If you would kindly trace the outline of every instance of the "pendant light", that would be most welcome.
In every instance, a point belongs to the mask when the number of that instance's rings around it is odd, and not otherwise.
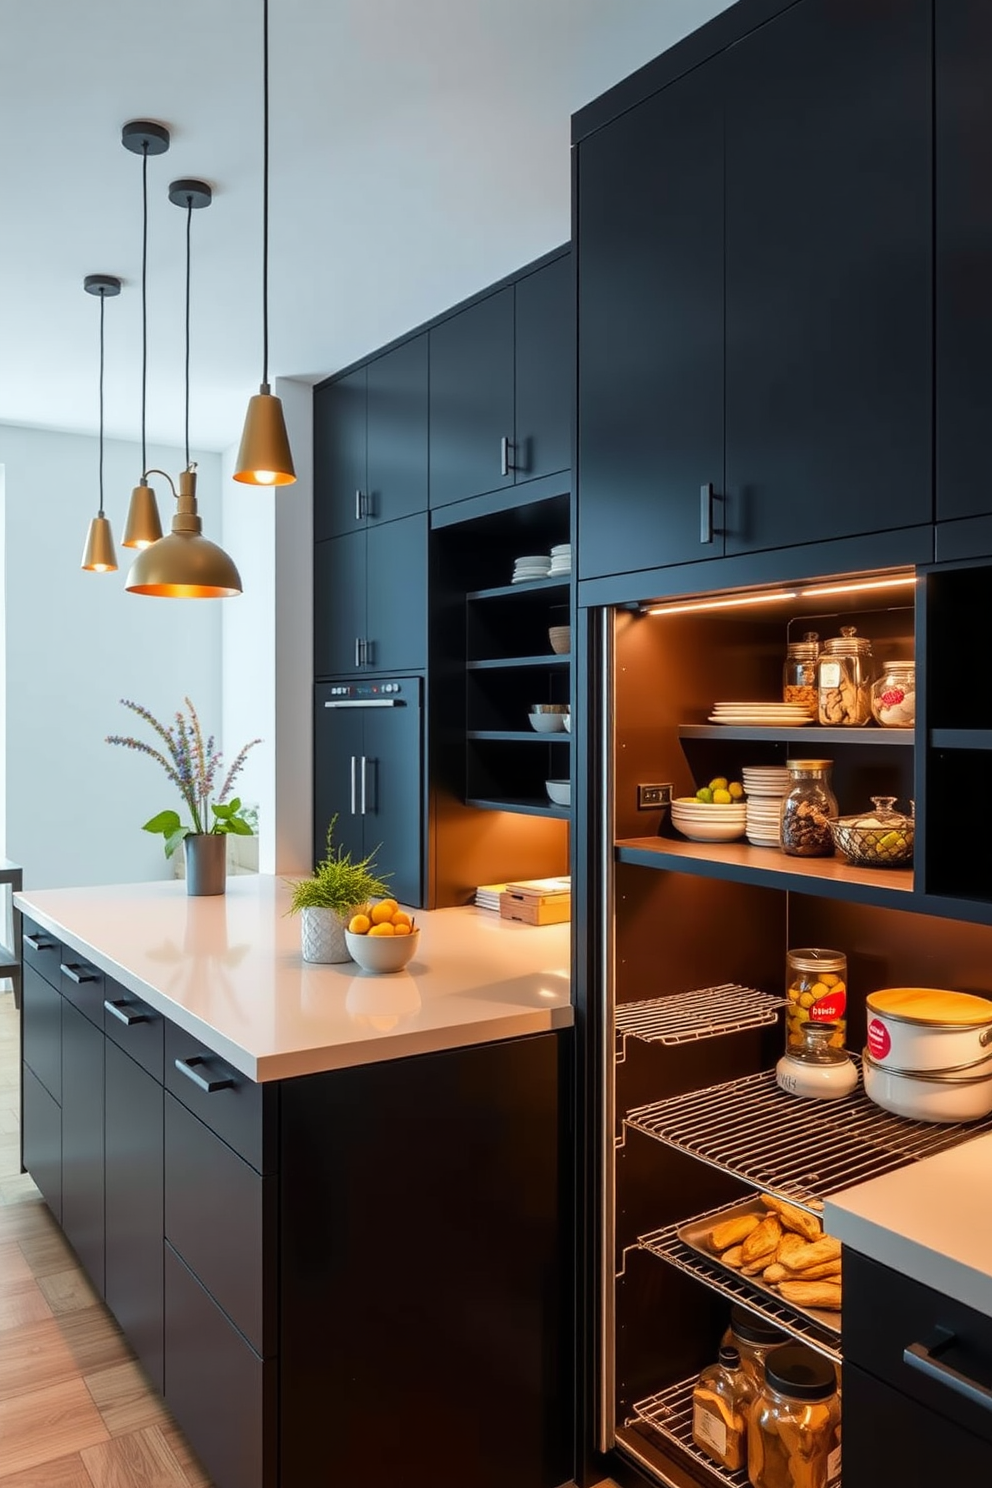
[[[162,538],[162,528],[154,490],[146,484],[147,466],[146,441],[147,338],[147,264],[148,218],[147,174],[148,156],[166,153],[169,147],[171,137],[167,128],[152,121],[134,119],[123,126],[121,139],[125,149],[142,156],[142,253],[141,286],[142,346],[141,397],[141,474],[139,482],[132,490],[122,545],[129,548],[142,549]]]
[[[90,524],[81,566],[84,571],[101,573],[117,571],[117,564],[110,524],[104,513],[104,316],[106,298],[120,295],[121,279],[103,274],[90,274],[83,279],[86,293],[100,297],[99,412],[99,510]]]
[[[195,463],[189,459],[189,437],[191,226],[193,209],[208,207],[212,198],[211,187],[200,180],[183,179],[172,182],[169,189],[170,201],[186,209],[185,382],[185,442],[186,468],[179,474],[179,492],[166,472],[154,469],[143,472],[143,479],[152,474],[164,475],[177,502],[171,533],[142,550],[131,568],[126,585],[128,592],[170,598],[223,598],[241,594],[242,584],[236,566],[224,550],[202,536],[202,521],[197,512]]]
[[[250,399],[234,474],[235,481],[260,486],[288,485],[296,480],[281,400],[271,393],[268,377],[268,187],[269,165],[269,47],[268,0],[263,0],[263,211],[262,266],[263,371],[260,392]]]

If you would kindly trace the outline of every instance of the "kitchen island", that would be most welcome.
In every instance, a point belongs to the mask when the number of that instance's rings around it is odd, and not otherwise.
[[[23,1158],[28,1169],[219,1488],[299,1488],[317,1481],[452,1488],[551,1488],[571,1476],[571,1215],[569,926],[523,927],[473,907],[418,914],[418,955],[404,971],[377,978],[353,966],[304,964],[286,885],[276,878],[247,876],[229,880],[226,896],[197,899],[176,882],[20,894],[24,917]]]

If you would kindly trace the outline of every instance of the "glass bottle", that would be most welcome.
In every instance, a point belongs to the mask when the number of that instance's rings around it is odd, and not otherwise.
[[[750,1407],[747,1433],[749,1482],[755,1488],[781,1488],[801,1484],[805,1488],[831,1488],[840,1481],[841,1465],[840,1432],[840,1406],[834,1367],[829,1361],[802,1344],[794,1343],[769,1352],[765,1364],[765,1383]]]
[[[786,760],[792,781],[789,791],[783,799],[781,823],[782,851],[789,855],[803,857],[830,856],[835,851],[829,823],[837,814],[837,802],[830,785],[833,760]]]
[[[817,664],[820,652],[819,635],[814,631],[804,632],[801,640],[788,643],[786,659],[783,668],[783,701],[803,706],[811,718],[816,718],[818,709],[818,681]]]
[[[742,1378],[738,1350],[730,1345],[721,1345],[718,1362],[703,1369],[693,1392],[692,1438],[696,1445],[710,1458],[730,1471],[739,1471],[746,1465],[746,1410],[751,1398],[749,1391],[744,1399],[741,1395]]]
[[[847,963],[844,952],[825,948],[807,947],[787,951],[786,984],[788,1003],[786,1018],[786,1051],[799,1049],[803,1044],[802,1029],[809,1022],[830,1024],[833,1030],[830,1041],[834,1048],[843,1048],[846,1034]]]
[[[912,727],[915,721],[915,661],[889,661],[871,687],[871,705],[874,718],[881,726],[905,728]]]
[[[841,627],[841,636],[826,639],[818,663],[818,718],[822,725],[837,727],[862,726],[872,720],[871,691],[873,667],[870,639],[856,635],[856,626]]]
[[[801,1026],[799,1047],[788,1048],[776,1065],[776,1081],[779,1087],[788,1093],[803,1098],[839,1099],[850,1094],[858,1085],[857,1068],[844,1050],[832,1044],[836,1029],[833,1023],[806,1021]]]

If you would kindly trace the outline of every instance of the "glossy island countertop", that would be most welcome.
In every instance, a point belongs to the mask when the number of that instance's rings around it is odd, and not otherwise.
[[[986,1134],[936,1155],[847,1189],[825,1201],[824,1227],[852,1249],[978,1311],[992,1317],[992,1134]]]
[[[417,955],[404,970],[382,976],[361,971],[355,963],[311,964],[301,958],[300,920],[287,914],[291,893],[282,879],[262,874],[229,877],[224,896],[190,897],[181,881],[19,892],[14,902],[31,919],[254,1080],[265,1081],[512,1038],[571,1026],[569,925],[525,926],[473,906],[415,913],[421,933]]]

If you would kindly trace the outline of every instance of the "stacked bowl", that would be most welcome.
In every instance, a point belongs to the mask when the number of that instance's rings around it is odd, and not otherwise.
[[[866,1095],[885,1110],[910,1119],[937,1122],[960,1122],[980,1119],[992,1112],[992,1001],[983,996],[929,988],[889,988],[870,993],[866,999],[868,1017],[867,1044],[861,1060]]]
[[[746,833],[748,841],[754,845],[776,847],[781,847],[781,817],[782,801],[790,788],[791,776],[786,768],[778,766],[764,767],[742,767],[742,782],[746,797]]]
[[[671,806],[671,820],[674,827],[684,836],[693,841],[704,842],[729,842],[744,836],[746,823],[746,808],[743,802],[733,802],[729,804],[705,803],[693,797],[681,797],[674,800]]]

